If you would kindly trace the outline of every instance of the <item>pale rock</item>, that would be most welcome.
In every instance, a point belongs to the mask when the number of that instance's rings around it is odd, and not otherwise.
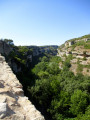
[[[1,96],[0,94],[0,103],[5,103],[7,99],[6,96]]]
[[[7,104],[5,103],[0,103],[0,117],[1,119],[5,117],[7,113]]]
[[[14,87],[13,89],[15,94],[19,94],[17,95],[23,94],[23,90],[20,88],[16,88]]]
[[[25,120],[25,116],[21,114],[21,115],[14,114],[11,120]]]
[[[0,68],[1,66],[0,73],[0,120],[2,119],[5,120],[45,120],[44,118],[41,114],[35,107],[28,99],[28,98],[24,96],[24,92],[23,91],[22,86],[19,81],[14,74],[9,66],[5,61],[4,57],[0,56]]]

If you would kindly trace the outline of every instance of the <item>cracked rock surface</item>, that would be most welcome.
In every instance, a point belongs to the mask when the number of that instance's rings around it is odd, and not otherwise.
[[[5,58],[4,57],[0,55],[0,120],[28,120],[45,120],[43,116],[41,114],[35,107],[28,99],[28,98],[24,96],[22,88],[22,86],[19,82],[19,81],[14,74],[9,66],[5,61]]]

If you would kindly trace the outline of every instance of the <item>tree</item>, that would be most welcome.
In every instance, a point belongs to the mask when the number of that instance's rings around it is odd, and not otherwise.
[[[68,116],[69,116],[69,111],[70,101],[70,97],[68,93],[64,91],[60,91],[62,92],[56,94],[58,95],[53,97],[55,98],[51,101],[51,106],[49,110],[55,120],[63,120],[63,117]]]
[[[47,70],[49,74],[55,75],[59,73],[60,71],[58,63],[52,62],[51,61],[48,65]]]
[[[78,115],[76,119],[74,120],[90,120],[90,104],[86,109],[85,114]]]
[[[9,39],[4,39],[5,42],[10,45],[14,45],[13,40]]]
[[[47,68],[47,62],[41,62],[36,65],[35,66],[32,70],[32,71],[35,75],[39,75],[37,74],[41,71],[45,71]]]
[[[48,78],[49,77],[49,73],[46,71],[40,71],[38,74],[38,75],[41,79]]]
[[[87,96],[86,92],[82,92],[81,90],[75,90],[73,95],[71,97],[71,103],[70,107],[71,105],[70,111],[71,111],[73,115],[77,115],[85,112],[85,108],[87,107],[88,103],[88,94]]]
[[[36,80],[36,82],[35,86],[32,87],[27,90],[32,94],[32,95],[35,99],[37,103],[38,102],[41,106],[44,106],[42,107],[47,109],[50,104],[52,93],[52,89],[50,84],[50,80],[48,79],[40,79],[42,80],[38,79],[40,80]]]

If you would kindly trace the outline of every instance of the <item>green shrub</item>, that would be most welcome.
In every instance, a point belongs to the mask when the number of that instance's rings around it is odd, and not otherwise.
[[[83,65],[79,64],[78,63],[77,69],[77,73],[81,73],[83,69]]]

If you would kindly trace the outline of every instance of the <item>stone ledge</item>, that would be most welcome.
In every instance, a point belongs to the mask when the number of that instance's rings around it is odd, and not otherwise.
[[[45,120],[43,116],[41,114],[35,107],[28,99],[29,98],[25,97],[22,89],[22,85],[21,85],[16,77],[7,63],[5,62],[5,58],[2,56],[0,56],[0,65],[2,69],[0,71],[0,120],[28,120]]]

